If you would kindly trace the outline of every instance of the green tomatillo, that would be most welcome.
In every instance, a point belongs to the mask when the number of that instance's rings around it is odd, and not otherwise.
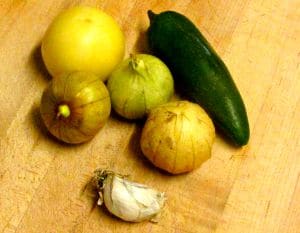
[[[166,65],[160,60],[152,55],[144,54],[136,54],[123,61],[109,77],[107,86],[110,93],[113,109],[120,115],[128,119],[137,119],[142,118],[153,108],[161,104],[168,102],[173,95],[174,91],[174,85],[171,73]]]

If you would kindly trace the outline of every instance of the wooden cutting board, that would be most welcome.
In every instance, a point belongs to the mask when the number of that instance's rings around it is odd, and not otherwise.
[[[0,233],[90,233],[94,232],[113,233],[121,232],[208,233],[300,233],[300,101],[300,4],[299,0],[152,0],[145,1],[129,0],[70,1],[66,0],[1,0],[0,5]],[[235,148],[219,135],[214,146],[212,158],[199,169],[189,174],[178,176],[169,176],[158,171],[143,156],[139,148],[139,139],[142,126],[113,116],[102,130],[91,142],[77,146],[68,146],[60,143],[49,136],[40,119],[39,104],[42,92],[50,80],[40,57],[40,42],[47,27],[54,17],[65,8],[81,4],[95,6],[114,16],[126,34],[127,55],[132,52],[147,52],[145,32],[149,24],[146,13],[149,8],[157,12],[171,9],[183,13],[194,21],[227,64],[246,103],[251,127],[251,138],[249,144],[242,148]],[[133,180],[152,186],[166,192],[168,200],[159,223],[128,224],[113,217],[104,209],[96,206],[97,195],[88,184],[94,170],[99,167],[112,169],[131,176]]]

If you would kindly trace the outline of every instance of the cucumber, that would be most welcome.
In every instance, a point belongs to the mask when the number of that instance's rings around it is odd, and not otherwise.
[[[174,11],[167,11],[156,15],[152,11],[148,11],[148,15],[150,19],[150,26],[147,33],[148,37],[149,46],[153,53],[164,61],[170,69],[173,74],[176,88],[180,90],[182,94],[192,101],[197,103],[205,109],[214,121],[215,125],[237,145],[241,146],[248,143],[250,131],[246,110],[241,96],[226,66],[208,42],[194,24],[186,17]]]

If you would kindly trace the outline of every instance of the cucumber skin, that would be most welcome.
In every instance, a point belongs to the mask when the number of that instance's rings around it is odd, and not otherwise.
[[[221,129],[234,143],[240,146],[244,145],[248,143],[250,133],[248,120],[246,110],[241,96],[226,66],[195,25],[186,17],[174,11],[168,11],[155,15],[149,10],[150,26],[147,33],[148,37],[149,46],[152,51],[167,64],[173,74],[176,87],[180,89],[185,96],[192,101],[197,103],[203,107],[212,118],[217,127]]]

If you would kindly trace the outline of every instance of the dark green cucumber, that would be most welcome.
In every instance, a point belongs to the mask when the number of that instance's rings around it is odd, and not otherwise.
[[[238,90],[228,70],[223,62],[201,33],[189,19],[182,15],[176,12],[170,11],[163,12],[157,15],[148,10],[150,21],[150,26],[148,32],[148,38],[150,49],[167,64],[173,74],[175,81],[175,85],[192,101],[197,103],[203,107],[212,118],[217,127],[219,128],[238,145],[246,145],[249,139],[249,126],[245,106]]]

